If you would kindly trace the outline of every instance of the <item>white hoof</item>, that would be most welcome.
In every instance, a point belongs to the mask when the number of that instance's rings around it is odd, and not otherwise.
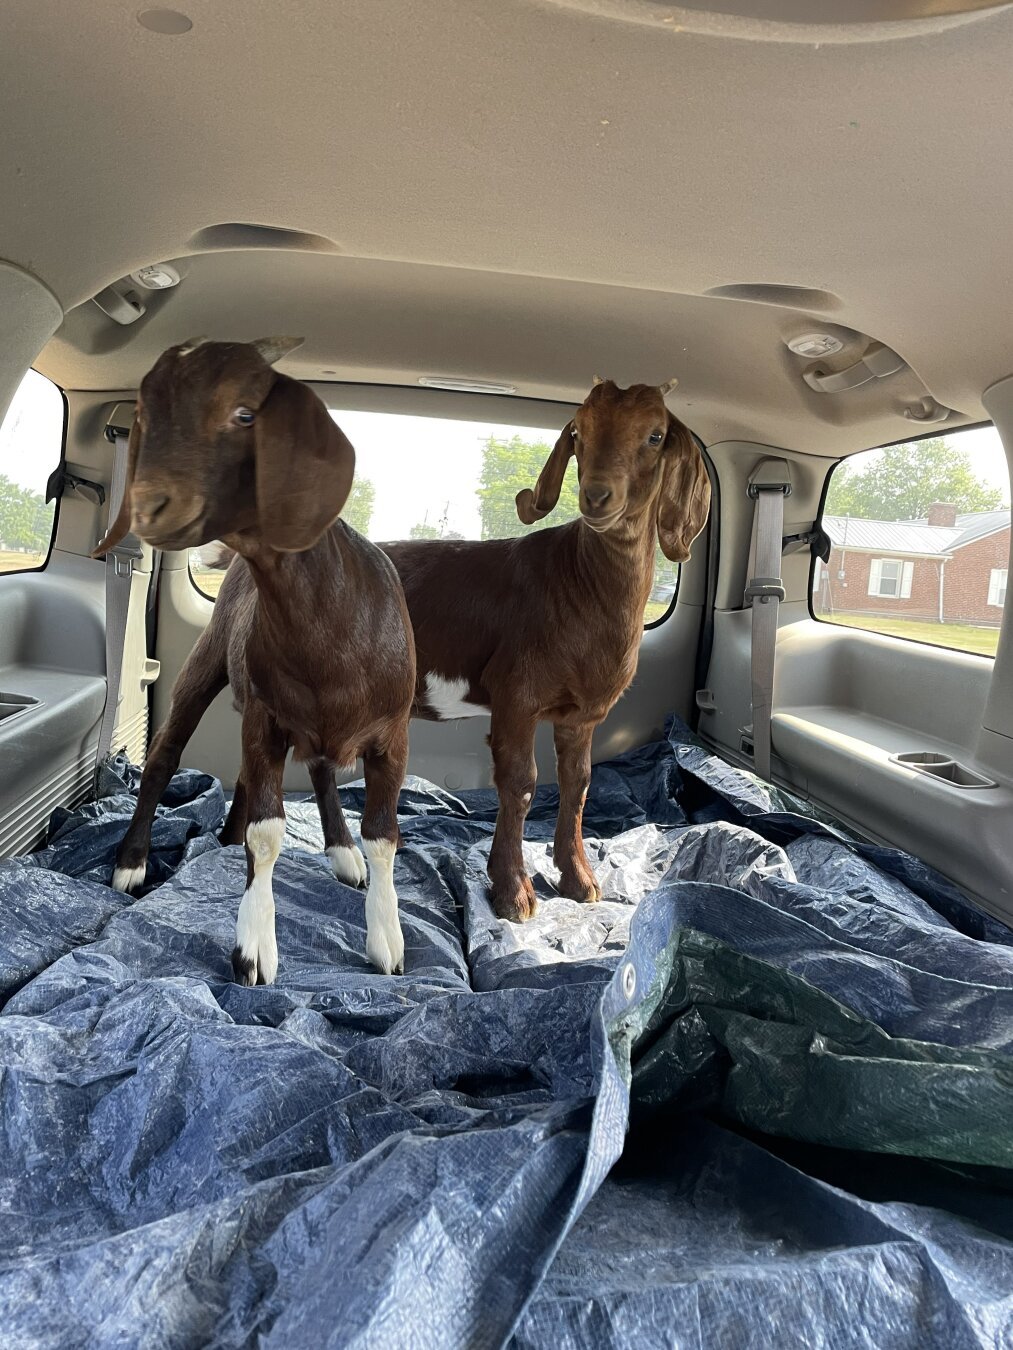
[[[366,954],[371,965],[381,973],[387,975],[404,973],[404,939],[398,922],[395,918],[393,926],[383,929],[378,926],[367,930]]]
[[[365,859],[359,848],[354,845],[350,847],[335,845],[326,848],[326,854],[329,859],[333,873],[338,880],[352,887],[360,888],[366,885],[367,871]]]
[[[115,867],[111,883],[112,888],[123,893],[130,894],[138,887],[143,884],[146,873],[146,862],[134,868]]]

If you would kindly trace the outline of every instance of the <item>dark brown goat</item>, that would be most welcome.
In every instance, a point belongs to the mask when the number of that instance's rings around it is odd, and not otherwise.
[[[560,435],[534,489],[517,495],[517,514],[530,525],[555,507],[569,458],[576,456],[581,516],[573,522],[510,540],[406,542],[384,545],[402,580],[415,636],[417,659],[416,716],[438,721],[491,712],[490,744],[500,805],[488,866],[496,914],[519,921],[535,912],[535,895],[522,858],[523,825],[535,786],[534,735],[539,720],[553,723],[560,797],[553,851],[564,896],[594,902],[601,893],[583,846],[582,811],[590,777],[592,733],[629,685],[636,671],[644,608],[653,580],[655,539],[670,560],[684,563],[709,514],[710,485],[704,461],[690,432],[665,408],[664,395],[674,385],[617,387],[613,382],[598,382]]]
[[[222,842],[246,844],[247,874],[232,960],[237,981],[248,984],[273,982],[278,963],[271,875],[285,835],[282,780],[288,750],[309,764],[334,873],[352,886],[364,883],[366,867],[341,815],[333,772],[363,758],[366,789],[361,835],[371,869],[365,904],[368,957],[382,972],[402,971],[404,948],[393,881],[393,858],[398,845],[397,800],[407,764],[409,719],[415,681],[414,645],[402,590],[385,554],[337,519],[353,482],[354,450],[311,389],[271,369],[271,364],[299,344],[299,339],[266,339],[255,344],[193,343],[168,349],[142,382],[130,441],[127,489],[119,516],[95,552],[98,556],[132,530],[158,548],[184,549],[219,539],[241,556],[224,581],[211,623],[196,643],[177,680],[168,719],[152,742],[132,822],[118,852],[113,885],[127,892],[143,882],[155,809],[204,710],[228,682],[242,716],[242,766]]]

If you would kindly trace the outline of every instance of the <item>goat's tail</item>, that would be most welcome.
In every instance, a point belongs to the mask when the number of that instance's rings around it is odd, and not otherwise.
[[[235,551],[220,541],[212,541],[197,550],[201,566],[208,570],[226,570],[235,555]]]

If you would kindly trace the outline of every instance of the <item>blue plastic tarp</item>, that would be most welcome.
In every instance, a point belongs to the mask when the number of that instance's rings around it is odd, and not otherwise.
[[[132,810],[136,770],[107,773],[97,802],[56,819],[44,850],[0,867],[0,1344],[17,1346],[411,1346],[946,1347],[1013,1345],[1013,936],[920,862],[892,850],[865,845],[708,753],[676,722],[665,739],[595,770],[584,825],[604,900],[585,907],[556,896],[551,851],[556,790],[540,789],[527,826],[526,858],[542,905],[528,925],[502,924],[489,909],[484,871],[497,805],[491,791],[451,795],[417,779],[406,785],[396,875],[406,942],[406,975],[382,978],[365,962],[363,898],[329,874],[313,804],[289,801],[287,847],[275,871],[280,969],[272,988],[233,985],[229,955],[246,870],[242,850],[216,845],[226,800],[217,781],[192,771],[178,774],[156,822],[146,894],[133,902],[109,889],[113,852]],[[356,785],[342,791],[353,833],[363,796]]]

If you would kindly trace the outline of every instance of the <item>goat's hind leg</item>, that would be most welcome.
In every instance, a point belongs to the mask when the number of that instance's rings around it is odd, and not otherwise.
[[[159,803],[167,785],[178,768],[184,750],[208,706],[228,682],[225,653],[210,626],[202,633],[181,671],[174,688],[168,717],[154,738],[146,760],[134,813],[126,833],[118,848],[111,884],[114,889],[129,893],[143,883],[150,849],[151,827]]]
[[[320,814],[326,853],[335,877],[347,885],[358,888],[366,885],[367,873],[365,860],[359,848],[355,845],[344,818],[332,765],[323,759],[310,762],[309,771]]]
[[[241,774],[236,783],[230,808],[226,820],[218,838],[223,847],[244,843],[247,817],[247,797],[245,784]]]
[[[232,963],[236,982],[246,985],[273,983],[277,973],[278,963],[273,886],[273,869],[281,850],[285,829],[282,783],[288,746],[287,739],[267,709],[257,699],[249,698],[243,715],[243,760],[241,777],[247,792],[247,821],[245,835],[247,867],[246,886],[239,909]]]
[[[489,740],[494,762],[494,779],[500,801],[488,866],[492,888],[492,905],[498,917],[522,922],[536,914],[537,902],[532,882],[525,870],[523,855],[523,835],[524,823],[536,785],[536,766],[534,756],[535,717],[511,710],[494,709]]]
[[[594,725],[573,726],[555,725],[554,733],[559,791],[559,805],[554,843],[554,860],[561,873],[560,891],[563,896],[577,901],[594,902],[601,898],[601,892],[587,857],[582,834],[582,813],[591,775],[591,744]]]
[[[384,974],[402,974],[404,969],[404,942],[398,915],[398,902],[393,876],[395,854],[400,842],[397,811],[399,794],[404,780],[408,757],[408,734],[406,726],[397,730],[385,748],[370,750],[363,756],[366,792],[361,831],[363,846],[369,865],[369,884],[365,901],[367,956],[373,966]]]

